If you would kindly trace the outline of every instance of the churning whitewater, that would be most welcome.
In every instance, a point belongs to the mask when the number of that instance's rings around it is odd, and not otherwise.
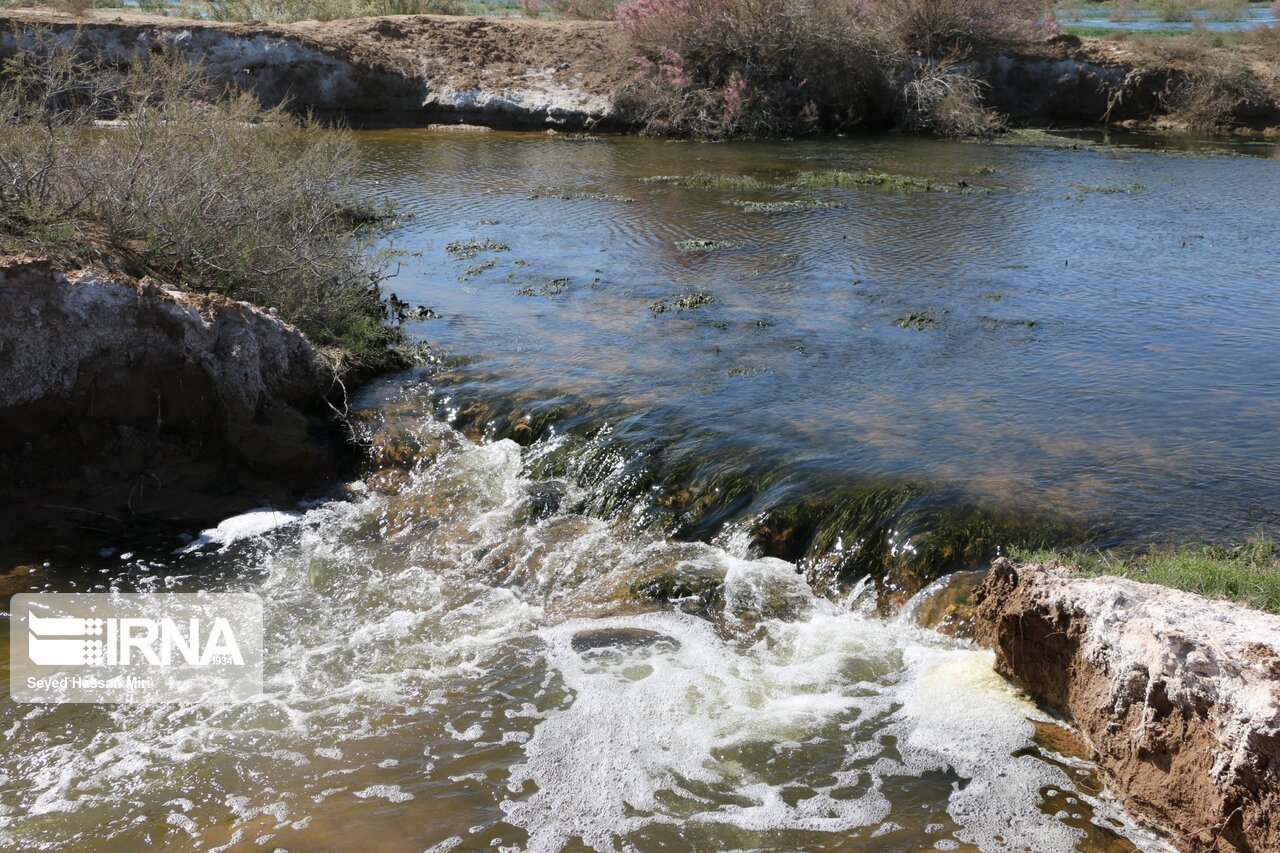
[[[229,523],[177,553],[123,561],[123,569],[84,584],[98,590],[169,590],[201,585],[260,592],[267,606],[265,695],[231,706],[5,706],[7,738],[28,748],[6,752],[0,766],[0,844],[9,849],[123,849],[161,840],[180,849],[218,850],[237,843],[289,848],[557,850],[703,849],[1068,851],[1088,838],[1111,849],[1160,849],[1099,792],[1092,768],[1035,746],[1032,721],[1044,716],[991,672],[992,654],[896,618],[879,617],[860,588],[837,600],[815,596],[792,563],[747,554],[744,536],[722,536],[722,546],[668,541],[627,527],[625,513],[609,522],[572,512],[574,483],[540,479],[532,473],[560,439],[522,448],[508,440],[476,445],[426,412],[397,420],[398,441],[418,449],[417,461],[395,486],[358,484],[356,497],[261,523]],[[718,595],[659,603],[635,593],[639,583],[670,574],[714,580]]]

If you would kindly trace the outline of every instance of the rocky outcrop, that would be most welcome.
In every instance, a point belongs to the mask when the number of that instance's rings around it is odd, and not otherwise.
[[[39,257],[0,258],[0,544],[71,528],[116,532],[147,521],[204,520],[251,506],[284,502],[342,472],[348,453],[326,397],[339,388],[330,369],[302,334],[266,311],[213,295],[180,293],[148,278],[141,281],[91,268],[63,273]]]
[[[1178,835],[1184,848],[1195,851],[1280,851],[1280,617],[1170,589],[1117,578],[1080,578],[1061,566],[1020,566],[1000,559],[976,593],[978,639],[995,649],[997,670],[1022,685],[1035,699],[1065,715],[1081,732],[1117,794],[1131,811]]]

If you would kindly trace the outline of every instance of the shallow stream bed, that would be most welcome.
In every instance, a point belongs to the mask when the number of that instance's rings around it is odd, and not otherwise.
[[[982,560],[1018,537],[1136,545],[1148,537],[1228,537],[1280,525],[1280,292],[1274,211],[1280,180],[1275,147],[1246,147],[1213,156],[1041,137],[1036,145],[976,145],[900,138],[730,145],[534,134],[361,133],[367,180],[407,215],[392,241],[409,253],[390,289],[441,316],[406,323],[438,356],[433,364],[369,387],[354,403],[382,467],[346,499],[308,507],[270,532],[180,553],[181,540],[133,542],[90,558],[60,556],[7,574],[4,591],[258,591],[266,601],[266,694],[234,706],[29,706],[0,701],[0,849],[411,850],[1166,850],[1128,818],[1043,714],[992,673],[990,652],[915,624],[909,596],[936,573]]]

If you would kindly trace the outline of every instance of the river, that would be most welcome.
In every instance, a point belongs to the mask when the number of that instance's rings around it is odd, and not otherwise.
[[[181,540],[134,541],[92,557],[59,557],[5,578],[6,590],[230,590],[259,592],[266,604],[266,694],[232,706],[0,706],[0,848],[122,851],[157,844],[188,850],[1162,850],[1162,842],[1135,826],[1100,785],[1092,764],[1057,751],[1052,722],[992,672],[990,652],[916,625],[906,600],[936,576],[1022,544],[1140,544],[1149,538],[1225,538],[1278,527],[1280,500],[1280,291],[1275,259],[1276,146],[1240,144],[1218,151],[1162,149],[1150,140],[1040,138],[1012,146],[900,138],[710,145],[629,138],[391,131],[360,133],[367,185],[399,207],[397,298],[440,316],[406,322],[407,333],[432,345],[432,363],[366,388],[352,404],[384,467],[342,499],[300,508],[272,532],[177,555]],[[849,178],[868,169],[915,179],[865,187]]]

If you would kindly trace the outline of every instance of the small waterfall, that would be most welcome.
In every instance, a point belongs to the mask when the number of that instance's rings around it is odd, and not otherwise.
[[[477,445],[439,420],[425,415],[400,420],[399,446],[414,449],[355,488],[354,500],[318,505],[280,527],[227,524],[250,535],[209,541],[148,563],[158,589],[170,578],[210,576],[223,588],[259,591],[267,603],[267,693],[232,707],[0,706],[0,724],[17,748],[0,758],[0,842],[14,850],[156,843],[200,851],[266,844],[292,848],[557,850],[678,847],[753,849],[1157,849],[1077,767],[1035,745],[1033,721],[1048,721],[992,672],[990,653],[899,619],[878,617],[868,585],[836,599],[815,593],[795,563],[704,543],[674,540],[627,522],[578,512],[584,497],[578,484],[535,475],[551,446],[523,448],[507,438]],[[646,585],[662,578],[702,578],[710,594],[653,596]],[[129,584],[124,574],[99,579],[104,588]]]

